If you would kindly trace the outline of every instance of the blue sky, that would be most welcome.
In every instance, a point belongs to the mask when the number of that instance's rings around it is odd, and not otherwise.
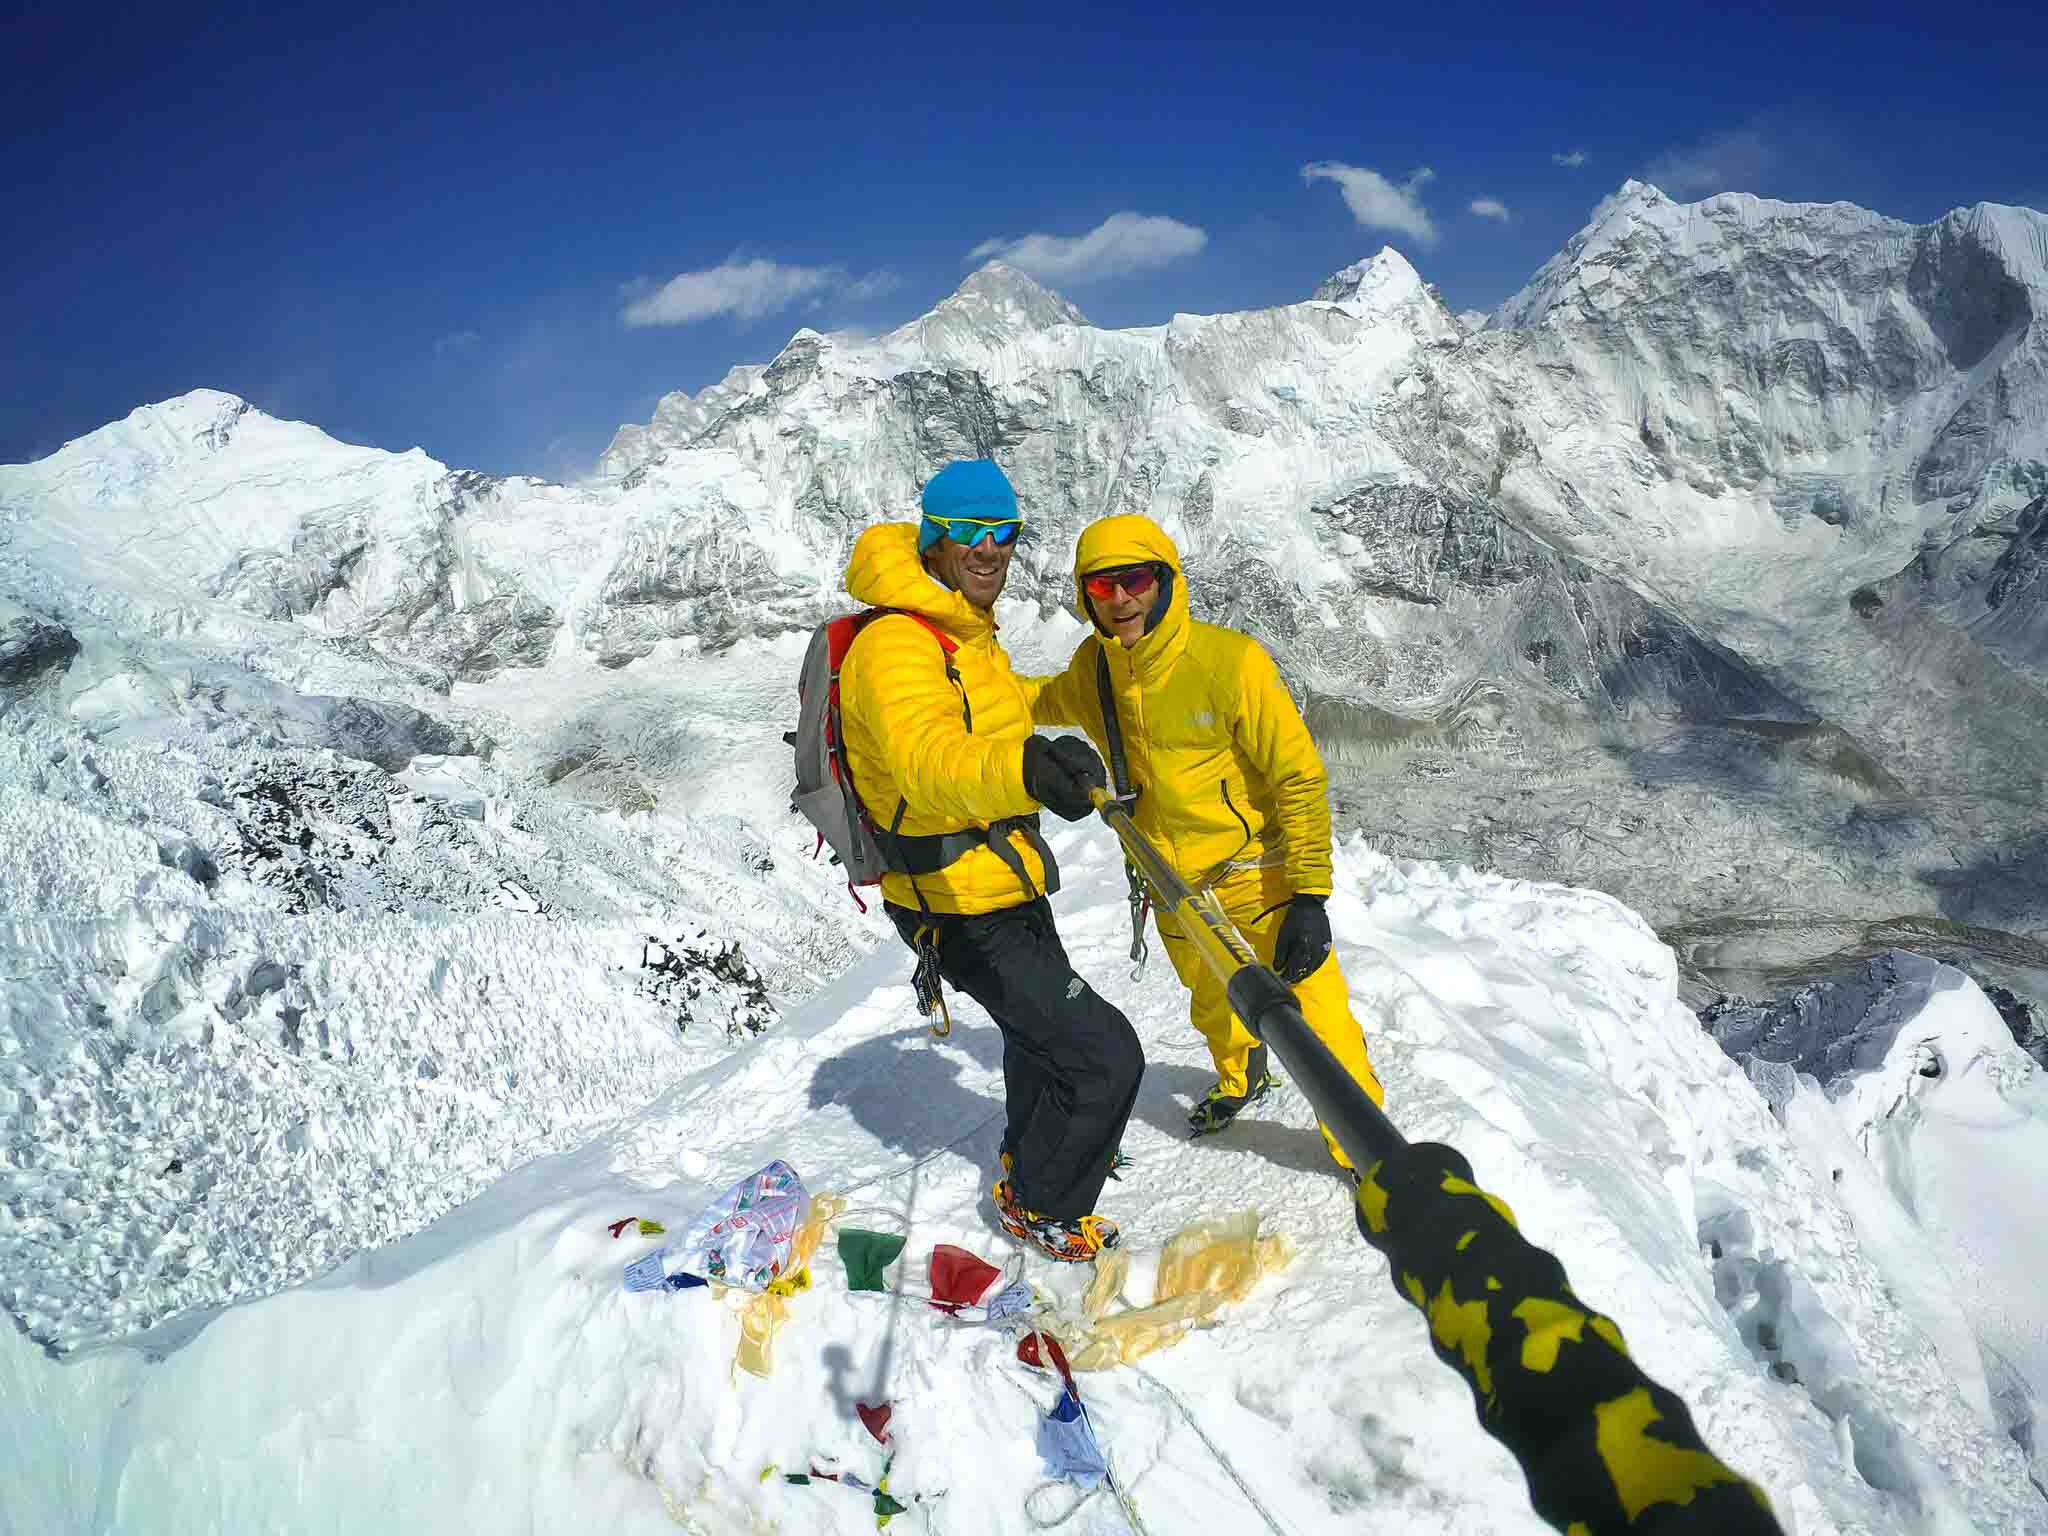
[[[464,8],[356,6],[328,21],[294,10],[34,6],[8,25],[0,152],[11,230],[0,243],[0,463],[34,458],[142,403],[205,385],[350,440],[427,451],[455,466],[566,477],[585,472],[619,422],[647,418],[658,395],[773,356],[796,326],[886,328],[928,309],[972,270],[976,250],[1011,249],[1100,324],[1128,325],[1304,298],[1327,273],[1391,242],[1459,307],[1490,307],[1513,291],[1631,174],[1687,199],[1723,190],[1856,203],[1919,222],[1980,199],[2048,208],[2048,119],[2041,110],[2048,26],[2032,5],[1866,6],[1838,18],[1782,5],[1667,10],[1606,3],[1549,15],[1451,3],[1193,18],[1182,9],[896,9],[889,21],[854,20],[854,8]]]

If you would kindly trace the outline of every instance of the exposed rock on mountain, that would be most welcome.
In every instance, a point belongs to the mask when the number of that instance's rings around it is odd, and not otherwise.
[[[0,628],[0,691],[25,688],[46,674],[68,668],[80,649],[77,639],[60,625],[43,624],[27,617],[16,617]]]
[[[1498,313],[1488,343],[1520,355],[1517,376],[1531,390],[1519,415],[1552,476],[1576,475],[1586,527],[1649,519],[1656,536],[1680,539],[1679,557],[1764,531],[1748,525],[1766,510],[1783,524],[1780,546],[1825,538],[1839,565],[1894,539],[2008,514],[2041,490],[2048,397],[2048,347],[2031,322],[2048,304],[2048,216],[1984,204],[1917,228],[1846,205],[1786,204],[1732,194],[1682,206],[1633,181],[1602,205],[1589,225]],[[1806,519],[1844,534],[1818,535]]]
[[[1031,517],[1010,594],[1047,612],[1071,603],[1068,551],[1085,522],[1110,511],[1148,512],[1182,541],[1198,608],[1266,638],[1300,689],[1424,726],[1480,696],[1497,742],[1627,713],[1839,720],[1896,776],[1939,739],[1935,775],[1961,762],[1999,764],[2017,794],[2030,783],[2005,728],[1932,695],[1915,700],[1926,731],[1904,731],[1886,697],[1928,652],[1924,632],[1857,624],[1907,567],[1921,583],[1910,603],[1979,692],[2012,696],[2014,720],[2048,712],[2038,686],[2048,634],[2039,599],[2048,450],[2048,347],[2033,319],[2048,300],[2048,217],[1984,205],[1917,228],[1845,205],[1795,205],[1731,195],[1685,206],[1631,182],[1481,330],[1462,323],[1394,250],[1344,269],[1301,303],[1111,332],[1017,270],[991,263],[920,319],[874,339],[799,331],[777,358],[660,404],[648,425],[622,428],[590,483],[573,488],[449,472],[424,456],[353,449],[206,391],[142,410],[35,465],[0,471],[0,509],[19,531],[0,571],[43,609],[274,648],[263,663],[295,689],[347,657],[405,690],[439,691],[525,667],[626,666],[668,645],[711,651],[804,628],[837,606],[843,557],[861,527],[911,511],[924,478],[950,457],[989,454],[1010,472]]]

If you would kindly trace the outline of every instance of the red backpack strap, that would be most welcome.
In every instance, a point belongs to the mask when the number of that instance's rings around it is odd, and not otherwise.
[[[929,619],[922,615],[896,610],[913,619],[928,630],[938,642],[944,654],[949,657],[957,650],[958,642]]]
[[[929,618],[914,611],[882,607],[866,609],[853,616],[853,630],[856,634],[874,620],[887,616],[900,616],[912,619],[926,629],[939,644],[944,654],[949,657],[958,649],[958,642]]]
[[[850,649],[854,637],[874,620],[887,616],[901,616],[911,619],[925,628],[940,645],[946,678],[961,691],[964,727],[971,734],[973,730],[971,707],[964,680],[951,660],[958,647],[958,642],[930,619],[914,611],[888,608],[872,608],[853,616],[845,646],[835,649],[832,665],[835,678],[846,649]]]

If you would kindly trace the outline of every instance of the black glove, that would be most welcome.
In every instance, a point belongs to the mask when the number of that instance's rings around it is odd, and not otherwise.
[[[1292,898],[1280,927],[1275,947],[1274,970],[1290,985],[1298,984],[1315,973],[1329,955],[1332,941],[1330,926],[1324,908],[1325,896],[1300,894]]]
[[[1087,742],[1077,737],[1049,738],[1035,735],[1027,739],[1023,747],[1022,775],[1026,793],[1067,821],[1078,821],[1093,813],[1090,790],[1107,788],[1107,776],[1102,760]]]

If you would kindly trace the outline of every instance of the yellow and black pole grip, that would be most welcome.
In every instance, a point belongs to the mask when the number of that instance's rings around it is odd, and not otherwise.
[[[1632,1359],[1619,1328],[1576,1298],[1558,1258],[1522,1237],[1506,1204],[1473,1184],[1469,1163],[1451,1146],[1423,1142],[1405,1147],[1368,1167],[1357,1194],[1367,1240],[1387,1257],[1396,1288],[1427,1318],[1436,1355],[1466,1378],[1482,1427],[1515,1455],[1527,1478],[1532,1506],[1543,1519],[1571,1536],[1634,1533],[1638,1536],[1781,1536],[1764,1493],[1720,1460],[1703,1443],[1682,1400],[1647,1376]]]
[[[1192,889],[1137,828],[1126,805],[1098,792],[1095,803],[1167,916],[1225,985],[1231,1006],[1253,1036],[1267,1044],[1352,1162],[1365,1171],[1356,1196],[1362,1232],[1388,1260],[1396,1289],[1427,1319],[1436,1355],[1466,1378],[1482,1428],[1509,1449],[1524,1470],[1535,1512],[1568,1536],[1783,1536],[1763,1493],[1704,1446],[1683,1402],[1640,1371],[1617,1327],[1574,1297],[1560,1261],[1521,1236],[1508,1206],[1473,1183],[1471,1167],[1455,1149],[1435,1143],[1409,1144],[1310,1029],[1289,986],[1256,958],[1213,899]]]
[[[1356,1166],[1365,1170],[1356,1197],[1366,1240],[1388,1259],[1394,1285],[1427,1319],[1436,1355],[1466,1378],[1482,1428],[1517,1457],[1536,1513],[1568,1536],[1782,1536],[1764,1493],[1718,1459],[1702,1442],[1682,1400],[1649,1378],[1633,1361],[1618,1327],[1574,1297],[1559,1259],[1523,1238],[1506,1203],[1475,1185],[1467,1159],[1446,1144],[1409,1144],[1310,1030],[1290,989],[1266,966],[1241,967],[1228,982],[1230,1003],[1253,1035],[1268,1044]]]

